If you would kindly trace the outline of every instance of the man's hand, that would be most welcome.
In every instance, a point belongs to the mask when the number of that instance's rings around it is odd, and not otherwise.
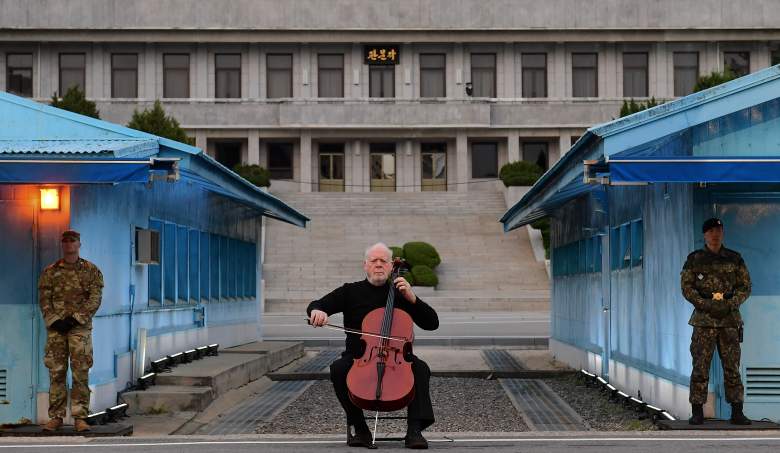
[[[724,298],[723,293],[717,292],[716,292],[712,294],[712,299],[715,301],[722,301]]]
[[[81,323],[73,317],[72,316],[68,316],[70,317],[65,318],[64,322],[65,322],[69,325],[69,329],[71,329],[74,327],[81,325]]]
[[[51,330],[52,329],[61,334],[64,334],[68,332],[72,327],[71,325],[64,320],[59,319],[55,321],[50,325]]]
[[[327,313],[323,311],[315,309],[311,311],[309,319],[309,323],[314,327],[320,327],[326,324],[328,319]]]
[[[416,302],[416,296],[412,290],[411,286],[408,282],[404,277],[399,277],[394,280],[395,286],[404,297],[408,301],[412,304]]]

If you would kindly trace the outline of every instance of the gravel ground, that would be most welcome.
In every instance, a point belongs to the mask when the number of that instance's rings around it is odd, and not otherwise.
[[[432,377],[431,382],[431,395],[436,421],[428,430],[439,432],[456,432],[467,431],[490,432],[517,432],[530,430],[520,417],[498,381],[478,379]],[[255,432],[262,433],[295,434],[315,432],[320,433],[345,433],[345,417],[329,381],[317,381],[296,400],[275,417],[272,421],[258,425]],[[379,433],[405,432],[405,420],[379,420]],[[405,416],[405,410],[387,414]],[[366,416],[375,414],[366,411]],[[371,427],[373,421],[367,421]]]
[[[657,429],[650,419],[639,420],[639,416],[643,415],[625,407],[618,403],[609,401],[606,394],[595,388],[587,387],[575,376],[570,376],[554,379],[545,379],[545,383],[552,389],[578,413],[592,430],[602,431],[653,430]]]

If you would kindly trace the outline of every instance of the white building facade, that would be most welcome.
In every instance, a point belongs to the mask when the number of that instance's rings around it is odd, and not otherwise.
[[[697,77],[728,67],[742,75],[780,62],[780,9],[773,0],[627,1],[571,0],[543,1],[521,0],[349,0],[329,2],[320,0],[138,1],[42,0],[34,3],[17,0],[0,0],[0,89],[44,101],[78,84],[97,105],[102,119],[126,125],[135,109],[149,108],[158,98],[203,149],[229,167],[239,163],[258,164],[271,170],[274,191],[363,191],[494,190],[501,165],[524,159],[549,168],[589,126],[616,118],[624,100],[667,100],[691,93]]]

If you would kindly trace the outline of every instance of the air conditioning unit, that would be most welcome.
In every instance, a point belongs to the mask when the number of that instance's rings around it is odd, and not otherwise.
[[[160,264],[160,233],[156,230],[136,228],[135,235],[135,264],[151,264],[156,265]]]

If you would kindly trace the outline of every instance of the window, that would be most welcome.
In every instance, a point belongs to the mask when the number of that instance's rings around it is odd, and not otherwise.
[[[163,227],[163,280],[164,278],[163,286],[164,304],[174,304],[176,299],[176,281],[177,277],[176,268],[176,248],[177,244],[176,239],[176,224],[165,223]]]
[[[85,91],[85,63],[86,59],[85,54],[60,54],[59,58],[60,62],[59,73],[59,95],[63,96],[71,87],[78,86],[80,90]]]
[[[639,220],[635,220],[631,222],[631,266],[641,266],[643,261],[643,223],[641,219]]]
[[[648,97],[648,53],[623,53],[623,96],[628,98],[641,97]]]
[[[112,70],[112,80],[111,82],[112,98],[137,98],[138,94],[138,54],[112,54],[111,58]]]
[[[496,97],[496,54],[471,54],[471,80],[473,88],[473,96],[478,97]]]
[[[163,54],[163,98],[188,98],[190,89],[189,72],[189,62],[190,58],[189,54]]]
[[[223,142],[219,142],[215,143],[215,159],[227,168],[232,169],[237,165],[241,163],[242,145],[241,141],[227,141]]]
[[[289,98],[293,97],[293,72],[292,74],[293,59],[292,54],[267,54],[267,98]]]
[[[420,54],[420,97],[426,98],[441,97],[446,97],[446,54]]]
[[[394,80],[395,66],[391,65],[369,65],[369,89],[370,97],[386,98],[390,98],[394,97]]]
[[[676,52],[673,54],[674,76],[674,96],[685,96],[692,93],[697,82],[699,74],[699,57],[698,52]]]
[[[523,142],[523,160],[527,162],[533,163],[540,167],[541,169],[546,171],[548,168],[548,143],[544,142]]]
[[[724,67],[730,69],[737,77],[741,77],[750,73],[750,52],[724,52]]]
[[[269,169],[271,179],[293,179],[293,145],[290,143],[268,143],[268,171]]]
[[[473,143],[471,156],[472,158],[472,178],[495,178],[498,174],[498,147],[496,142],[483,142],[481,143]]]
[[[148,275],[148,291],[149,305],[160,305],[162,300],[162,262],[165,258],[164,254],[161,260],[156,264],[150,264],[147,269]],[[154,220],[149,220],[149,229],[158,232],[154,237],[156,238],[158,250],[162,250],[161,242],[163,235],[161,234],[163,226],[162,222]]]
[[[19,96],[32,97],[33,93],[32,85],[33,69],[33,55],[30,53],[26,54],[7,54],[6,63],[7,70],[6,75],[6,91]]]
[[[344,63],[342,54],[318,54],[318,96],[336,98],[344,97]]]
[[[542,98],[547,97],[547,55],[544,53],[524,53],[522,56],[522,96],[528,98]]]
[[[598,63],[598,55],[595,53],[572,53],[572,89],[573,97],[598,97],[598,79],[597,75]]]
[[[241,98],[241,54],[215,54],[215,84],[216,82],[215,95],[216,98]]]

